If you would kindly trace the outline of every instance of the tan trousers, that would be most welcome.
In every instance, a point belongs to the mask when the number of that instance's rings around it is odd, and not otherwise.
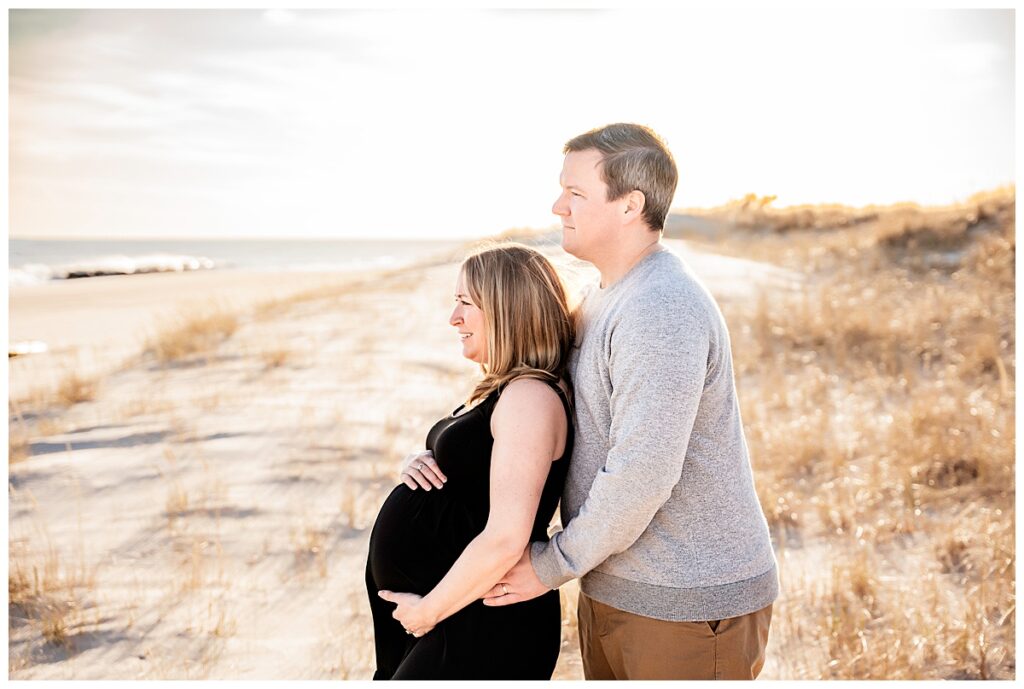
[[[707,622],[674,622],[655,619],[619,610],[595,600],[580,591],[578,609],[580,643],[585,679],[590,680],[640,680],[647,679],[670,680],[704,679],[749,680],[756,678],[763,667],[773,605],[742,616]]]

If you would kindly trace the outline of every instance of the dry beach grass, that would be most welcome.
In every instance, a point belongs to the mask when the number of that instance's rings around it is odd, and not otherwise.
[[[152,338],[145,352],[112,374],[12,400],[9,418],[9,674],[12,679],[191,678],[368,678],[372,672],[372,635],[362,578],[369,527],[405,453],[420,447],[429,424],[455,407],[475,376],[446,324],[455,264],[441,263],[311,286],[302,292],[199,316]],[[744,417],[757,483],[779,557],[783,590],[775,612],[764,678],[1011,678],[1015,676],[1014,423],[1014,223],[1012,190],[1002,190],[953,208],[775,210],[758,198],[689,218],[703,230],[692,239],[723,254],[774,263],[778,272],[741,272],[715,283],[719,263],[700,263],[729,323]],[[574,614],[576,587],[563,587],[563,647],[556,678],[581,678]]]
[[[743,411],[760,493],[782,564],[784,595],[776,609],[773,644],[779,677],[883,679],[955,678],[1009,679],[1015,676],[1014,427],[1015,377],[1014,301],[1015,225],[1013,189],[981,194],[958,206],[933,210],[907,206],[842,213],[836,209],[773,210],[750,200],[707,214],[736,226],[716,247],[802,271],[808,278],[799,292],[767,294],[756,303],[733,301],[723,305],[732,333]]]

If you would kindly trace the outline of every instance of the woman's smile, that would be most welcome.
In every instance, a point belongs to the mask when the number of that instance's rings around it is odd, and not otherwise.
[[[462,355],[466,358],[481,364],[486,364],[488,356],[486,322],[483,312],[479,306],[473,302],[466,284],[464,272],[460,272],[455,292],[456,303],[449,320],[450,325],[456,328],[459,339],[463,346]],[[457,330],[464,327],[473,327],[472,331]]]

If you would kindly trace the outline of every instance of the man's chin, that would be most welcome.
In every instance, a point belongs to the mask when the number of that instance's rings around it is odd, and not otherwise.
[[[569,239],[563,230],[563,235],[561,243],[563,250],[570,254],[579,258],[579,257],[576,253],[576,248],[573,241]]]

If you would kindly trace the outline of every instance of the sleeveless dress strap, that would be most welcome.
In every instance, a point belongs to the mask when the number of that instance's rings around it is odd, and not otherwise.
[[[572,418],[572,405],[566,393],[558,383],[559,382],[545,381],[550,387],[552,387],[562,401],[566,411],[570,419]]]
[[[562,402],[567,421],[567,448],[570,447],[574,437],[574,413],[572,404],[566,393],[558,383],[559,382],[545,381],[550,387],[552,387]]]

